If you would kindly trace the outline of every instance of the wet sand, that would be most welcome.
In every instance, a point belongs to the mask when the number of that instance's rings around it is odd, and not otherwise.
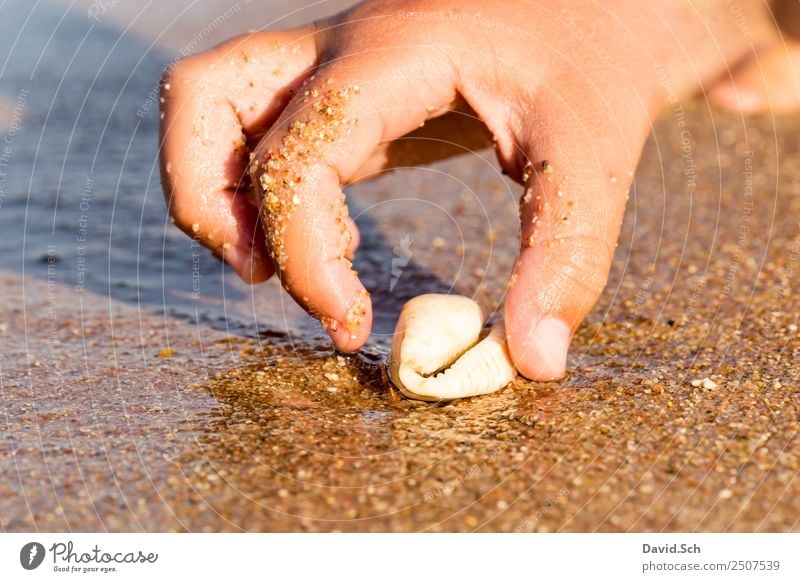
[[[361,227],[363,242],[355,263],[376,304],[376,336],[359,356],[333,354],[319,326],[303,318],[273,283],[244,290],[241,297],[210,299],[265,315],[265,326],[226,325],[225,320],[171,315],[58,283],[48,288],[45,262],[24,277],[3,271],[2,385],[0,524],[4,531],[104,530],[115,531],[796,531],[800,491],[798,429],[798,276],[800,269],[800,120],[741,119],[695,103],[684,111],[691,138],[688,150],[671,110],[664,113],[640,163],[608,289],[574,341],[567,380],[548,384],[519,381],[497,394],[440,406],[403,400],[385,383],[381,370],[395,316],[406,299],[429,290],[473,294],[490,308],[499,302],[515,249],[517,189],[503,180],[487,157],[467,156],[424,170],[405,170],[348,190],[351,212]],[[709,377],[717,387],[691,384]]]
[[[424,169],[402,171],[348,189],[348,205],[361,230],[362,244],[354,265],[375,300],[375,335],[360,355],[334,354],[320,326],[294,306],[275,282],[250,288],[167,223],[155,167],[157,115],[151,91],[162,67],[182,49],[198,50],[265,19],[248,4],[209,27],[223,12],[219,4],[181,13],[189,1],[154,7],[139,16],[139,4],[120,2],[92,21],[85,0],[65,16],[51,7],[4,6],[0,44],[11,57],[0,78],[0,132],[16,128],[7,179],[0,184],[0,293],[4,306],[0,323],[0,530],[9,531],[792,531],[798,529],[798,372],[792,361],[800,346],[797,294],[800,265],[800,119],[743,118],[707,109],[701,101],[665,111],[640,163],[608,289],[573,343],[568,379],[542,385],[522,380],[494,395],[439,406],[405,400],[390,389],[381,373],[395,320],[403,302],[422,292],[474,294],[490,311],[499,305],[515,253],[519,188],[503,180],[489,154],[469,155]],[[274,6],[275,15],[287,14],[288,2]],[[333,12],[342,1],[315,8]]]

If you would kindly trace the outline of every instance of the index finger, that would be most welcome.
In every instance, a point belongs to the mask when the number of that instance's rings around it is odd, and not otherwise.
[[[286,289],[307,311],[319,318],[339,350],[354,351],[366,342],[371,328],[372,314],[369,296],[345,254],[349,243],[347,227],[348,213],[341,187],[357,172],[381,141],[393,140],[419,126],[430,114],[430,106],[447,107],[454,99],[454,80],[442,76],[443,68],[436,68],[436,79],[424,79],[427,70],[419,63],[409,63],[401,50],[396,52],[397,63],[388,55],[361,57],[345,64],[341,61],[323,68],[302,87],[276,124],[280,132],[267,136],[258,147],[250,169],[253,181],[264,195],[261,214],[271,258]],[[418,78],[409,78],[408,72],[414,64],[420,64]],[[356,70],[362,82],[353,77]]]

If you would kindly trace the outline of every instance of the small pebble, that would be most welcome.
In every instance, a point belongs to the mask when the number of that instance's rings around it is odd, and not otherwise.
[[[717,388],[718,386],[715,382],[708,378],[705,378],[702,382],[702,387],[706,390],[713,390]]]
[[[707,390],[715,390],[718,386],[714,381],[707,377],[702,379],[696,379],[691,381],[691,387],[701,387]]]

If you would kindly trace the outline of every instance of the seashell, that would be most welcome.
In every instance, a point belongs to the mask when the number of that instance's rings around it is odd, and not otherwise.
[[[402,309],[393,338],[389,373],[392,383],[408,398],[431,401],[449,400],[487,394],[503,388],[515,378],[517,372],[511,360],[506,343],[503,321],[496,322],[484,339],[480,338],[485,319],[480,306],[469,298],[457,295],[425,294],[410,300]]]

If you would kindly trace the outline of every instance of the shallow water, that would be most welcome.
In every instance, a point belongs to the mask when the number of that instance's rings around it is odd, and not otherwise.
[[[151,46],[147,23],[121,35],[126,12],[107,14],[98,24],[81,8],[16,3],[2,8],[0,45],[8,56],[0,75],[6,136],[15,127],[0,207],[0,274],[4,296],[2,359],[3,444],[0,450],[0,523],[4,530],[473,530],[788,530],[798,528],[798,374],[792,363],[800,344],[797,334],[800,192],[798,119],[739,118],[685,102],[691,148],[685,151],[673,110],[664,112],[637,173],[611,280],[600,303],[579,332],[570,357],[571,376],[559,384],[518,382],[498,394],[443,406],[402,400],[386,383],[380,370],[397,313],[406,299],[426,291],[472,294],[492,310],[500,301],[517,244],[516,187],[504,180],[489,154],[470,155],[425,169],[405,170],[348,189],[348,203],[363,235],[356,265],[376,305],[375,336],[357,357],[336,356],[320,327],[297,309],[274,282],[250,288],[173,227],[165,214],[156,165],[156,105],[141,116],[160,71],[182,45],[179,41]],[[714,391],[692,386],[691,381],[709,376],[719,385]],[[183,37],[215,13],[207,10],[182,31]]]

